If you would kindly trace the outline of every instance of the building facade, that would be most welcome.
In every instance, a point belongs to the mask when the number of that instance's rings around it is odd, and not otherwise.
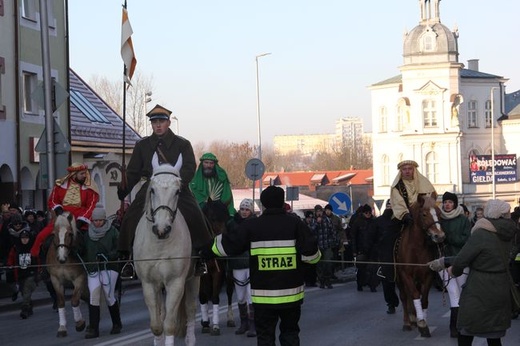
[[[492,196],[506,200],[515,206],[518,200],[519,188],[516,160],[520,151],[520,142],[513,140],[520,135],[518,121],[511,110],[518,103],[513,100],[515,93],[508,95],[505,91],[507,78],[479,71],[478,60],[469,60],[467,68],[459,61],[458,40],[458,31],[449,29],[440,22],[440,0],[419,1],[420,24],[405,34],[403,48],[403,64],[400,68],[400,74],[371,85],[372,104],[374,179],[374,200],[383,200],[389,197],[390,187],[397,172],[397,163],[403,160],[415,160],[419,165],[419,169],[434,185],[439,194],[449,191],[457,194],[461,202],[473,208],[483,205]],[[490,167],[490,154],[507,162],[507,168],[495,166],[495,173]],[[470,159],[478,159],[480,163],[487,162],[487,167],[481,167],[481,172],[471,170]],[[492,183],[491,175],[503,170],[509,180]]]

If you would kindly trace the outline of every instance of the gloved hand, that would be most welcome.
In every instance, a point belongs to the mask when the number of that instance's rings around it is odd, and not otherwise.
[[[117,189],[118,200],[123,201],[128,193],[127,193],[125,189],[122,189],[120,184],[118,184]]]
[[[408,214],[405,214],[403,218],[403,222],[405,226],[409,226],[409,225],[413,224],[413,219],[410,213],[406,213]]]
[[[204,246],[199,252],[199,256],[204,260],[209,260],[214,258],[217,256],[213,253],[212,249],[212,245],[206,245],[208,246]]]
[[[63,207],[59,206],[57,206],[54,210],[55,215],[57,216],[62,215],[64,211]]]
[[[444,257],[442,257],[437,259],[436,259],[427,263],[430,269],[433,271],[439,272],[445,269],[445,264]]]

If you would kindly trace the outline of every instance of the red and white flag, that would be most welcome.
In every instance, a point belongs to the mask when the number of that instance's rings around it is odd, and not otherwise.
[[[121,55],[125,65],[125,83],[131,84],[130,82],[135,70],[137,62],[134,52],[131,36],[133,32],[128,16],[127,8],[123,7],[122,12],[122,20],[121,43]]]

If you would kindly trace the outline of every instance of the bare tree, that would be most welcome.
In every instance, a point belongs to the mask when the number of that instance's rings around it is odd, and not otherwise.
[[[147,99],[153,92],[153,78],[150,76],[144,76],[138,69],[132,79],[132,85],[127,89],[126,100],[126,121],[133,129],[141,135],[145,135],[146,125],[146,103]],[[96,92],[115,112],[122,116],[122,94],[123,82],[111,81],[105,77],[94,75],[88,83]]]

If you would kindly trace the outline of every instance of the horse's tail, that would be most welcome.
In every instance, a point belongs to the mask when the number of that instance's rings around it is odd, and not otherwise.
[[[182,298],[180,302],[178,311],[177,316],[177,320],[175,326],[174,334],[176,337],[183,338],[186,336],[187,330],[187,320],[186,299],[186,292],[184,292]]]

